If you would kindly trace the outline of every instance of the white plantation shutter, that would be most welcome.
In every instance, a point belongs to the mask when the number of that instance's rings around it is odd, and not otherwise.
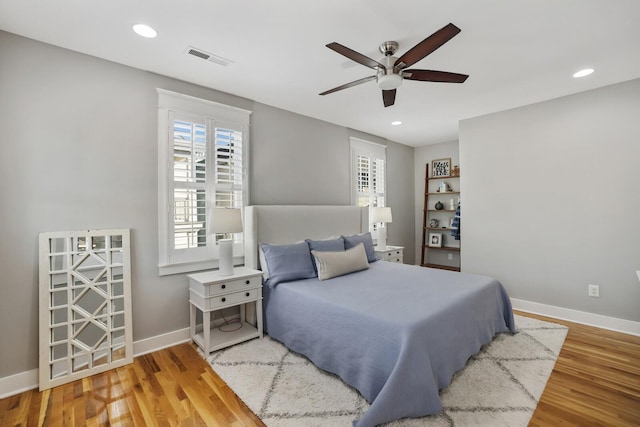
[[[235,130],[221,128],[215,128],[215,160],[214,168],[215,178],[213,199],[215,207],[241,208],[244,206],[243,199],[245,185],[245,170],[243,156],[243,133]],[[243,237],[242,233],[234,233],[234,242],[239,243],[243,242]],[[216,234],[216,240],[225,237],[221,234]]]
[[[385,160],[380,158],[370,157],[369,160],[369,173],[371,182],[369,192],[370,201],[369,206],[374,207],[381,207],[385,206]]]
[[[200,122],[177,118],[172,113],[173,134],[173,249],[187,249],[207,246],[206,235],[206,180],[207,138],[205,119]]]
[[[386,147],[382,145],[358,139],[350,137],[352,165],[352,204],[363,207],[384,207],[386,202],[385,200],[386,186]],[[373,230],[372,226],[369,227]]]
[[[242,208],[247,199],[248,183],[246,172],[249,111],[159,89],[159,262],[160,274],[169,274],[217,267],[217,241],[224,236],[209,234],[212,207],[227,207]],[[243,255],[242,234],[237,232],[234,236],[234,256]]]
[[[244,173],[243,152],[243,142],[242,133],[234,130],[219,128],[215,128],[215,135],[215,203],[216,207],[220,207],[239,208],[243,206],[242,202],[243,192]]]
[[[355,204],[362,207],[366,206],[375,207],[381,207],[385,206],[385,173],[384,160],[370,157],[359,154],[356,154],[356,172],[355,176],[356,184],[356,200]]]
[[[356,174],[357,187],[356,189],[357,197],[356,206],[370,206],[369,194],[370,182],[370,166],[371,162],[370,158],[362,155],[356,154]]]

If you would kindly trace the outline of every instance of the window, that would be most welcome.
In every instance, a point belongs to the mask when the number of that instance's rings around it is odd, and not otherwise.
[[[247,142],[250,111],[240,109],[180,94],[158,89],[159,101],[159,267],[160,275],[217,267],[218,239],[225,237],[221,234],[211,235],[208,231],[213,207],[225,207],[242,208],[247,200],[248,188],[247,171]],[[243,256],[242,234],[235,233],[234,256]]]
[[[386,206],[386,147],[382,145],[351,137],[350,139],[351,151],[352,173],[352,204],[357,206],[380,207]],[[370,224],[370,230],[375,230],[374,224]]]

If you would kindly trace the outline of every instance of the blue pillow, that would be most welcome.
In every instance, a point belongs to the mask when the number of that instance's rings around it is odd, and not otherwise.
[[[345,251],[345,246],[343,237],[339,237],[335,239],[321,240],[315,240],[307,239],[305,240],[309,247],[310,252],[311,251],[315,250],[324,252],[328,251],[332,252],[341,251]],[[317,267],[315,258],[312,254],[311,257],[314,269],[317,273]]]
[[[371,234],[372,233],[369,232],[360,234],[348,236],[342,236],[344,239],[345,249],[349,249],[355,247],[359,243],[363,243],[366,251],[368,262],[371,263],[377,261],[378,259],[376,255],[372,238]]]
[[[270,286],[274,286],[282,282],[316,277],[317,273],[314,269],[309,248],[306,242],[280,245],[260,244],[267,266],[269,274],[268,282]]]

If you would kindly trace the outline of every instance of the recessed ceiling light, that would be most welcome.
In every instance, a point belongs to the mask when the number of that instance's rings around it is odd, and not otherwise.
[[[395,126],[401,125],[402,123],[402,121],[393,121],[391,124]]]
[[[579,71],[573,74],[573,77],[576,78],[583,77],[589,75],[594,72],[594,69],[590,68],[588,68]]]
[[[157,36],[157,31],[152,28],[146,25],[142,24],[137,24],[133,26],[134,33],[135,32],[139,35],[146,38],[153,38]]]

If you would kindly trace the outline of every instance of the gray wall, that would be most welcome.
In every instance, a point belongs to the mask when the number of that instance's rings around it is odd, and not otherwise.
[[[350,182],[350,148],[349,137],[355,137],[387,146],[387,183],[388,205],[392,207],[393,223],[388,224],[388,244],[405,246],[405,260],[413,259],[414,234],[413,225],[414,218],[413,191],[413,163],[414,149],[373,135],[342,127],[262,104],[255,104],[252,116],[251,157],[251,204],[315,204],[342,205],[351,203]]]
[[[33,41],[0,31],[0,127],[2,131],[0,165],[0,234],[0,340],[0,378],[38,367],[38,233],[46,231],[110,228],[132,228],[132,279],[133,339],[139,340],[188,327],[187,281],[184,275],[159,277],[157,271],[157,86],[166,89],[252,110],[250,183],[251,203],[274,204],[349,204],[349,130],[230,95]],[[388,142],[389,171],[411,169],[389,179],[389,199],[394,209],[393,242],[413,248],[413,173],[412,168],[413,148]]]
[[[460,125],[460,147],[462,203],[462,271],[487,274],[499,278],[514,298],[640,322],[640,285],[635,271],[640,269],[640,170],[638,163],[640,156],[640,79],[520,108],[462,121]],[[587,284],[600,284],[600,299],[587,297]]]
[[[414,224],[415,218],[414,189],[414,171],[413,166],[414,148],[405,145],[389,142],[387,146],[387,183],[388,205],[392,207],[393,222],[388,224],[387,239],[387,244],[404,246],[404,262],[410,264],[415,257],[415,235]]]
[[[251,143],[251,168],[250,187],[252,204],[324,204],[331,205],[350,204],[350,153],[349,142],[346,128],[262,104],[256,104],[252,116]]]

